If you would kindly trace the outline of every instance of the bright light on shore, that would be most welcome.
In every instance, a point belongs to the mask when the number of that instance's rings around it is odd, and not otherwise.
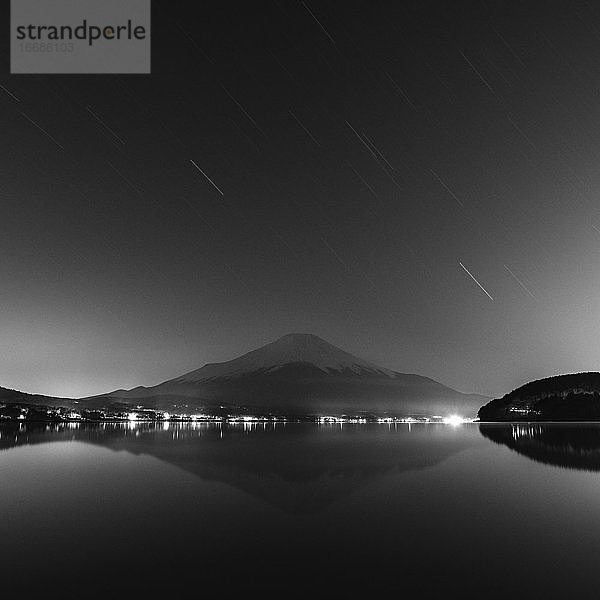
[[[448,424],[454,426],[456,426],[470,421],[469,419],[465,419],[459,415],[451,415],[449,416],[444,418],[443,421],[444,424]]]

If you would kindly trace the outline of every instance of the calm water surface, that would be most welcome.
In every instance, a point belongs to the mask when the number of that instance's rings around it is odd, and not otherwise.
[[[39,588],[76,596],[134,597],[165,589],[170,596],[212,591],[225,596],[239,592],[284,597],[304,591],[372,596],[385,589],[424,597],[432,594],[529,597],[597,597],[600,572],[600,425],[327,425],[298,424],[258,425],[177,424],[33,425],[0,425],[0,568],[5,584],[15,586],[22,596]]]

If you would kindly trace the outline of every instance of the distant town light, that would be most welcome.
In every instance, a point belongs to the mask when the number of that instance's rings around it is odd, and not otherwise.
[[[137,414],[132,412],[133,413],[128,413],[128,417],[127,417],[129,421],[137,421],[138,417],[138,415]]]
[[[465,419],[459,415],[451,415],[449,416],[444,418],[443,421],[444,424],[448,424],[454,426],[456,426],[470,421],[469,419]]]

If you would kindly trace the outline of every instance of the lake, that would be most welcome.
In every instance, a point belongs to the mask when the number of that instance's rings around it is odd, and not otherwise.
[[[350,424],[320,425],[307,423],[233,424],[200,423],[62,424],[0,425],[0,568],[5,586],[14,586],[22,594],[53,590],[62,595],[128,597],[162,591],[171,596],[207,592],[285,597],[301,593],[374,596],[385,589],[424,597],[433,594],[529,597],[596,597],[600,576],[600,424],[503,424]]]

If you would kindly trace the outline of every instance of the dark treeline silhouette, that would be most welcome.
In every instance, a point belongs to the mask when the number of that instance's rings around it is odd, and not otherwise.
[[[575,374],[561,375],[531,382],[520,387],[499,399],[495,399],[479,409],[478,416],[481,421],[600,421],[600,372],[588,372]]]

